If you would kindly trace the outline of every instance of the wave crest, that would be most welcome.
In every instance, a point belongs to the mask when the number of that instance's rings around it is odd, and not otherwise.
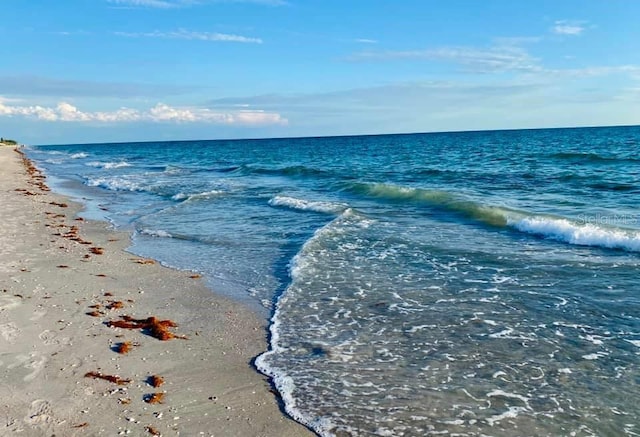
[[[182,200],[186,201],[199,200],[207,199],[225,194],[225,192],[221,190],[212,190],[208,191],[194,194],[188,194],[181,192],[172,196],[171,199],[178,201]]]
[[[109,169],[113,169],[127,167],[133,166],[131,164],[124,161],[116,162],[101,162],[93,161],[95,162],[90,162],[85,165],[98,168]]]
[[[405,187],[386,184],[368,184],[358,183],[351,186],[352,191],[370,196],[386,199],[390,201],[404,201],[421,203],[496,227],[509,227],[521,232],[574,245],[599,247],[611,249],[618,249],[635,252],[640,252],[640,231],[618,227],[597,225],[592,223],[583,223],[563,217],[539,214],[502,207],[493,206],[462,198],[455,194],[444,191]]]
[[[142,186],[138,182],[126,179],[120,178],[96,178],[94,179],[89,179],[86,181],[86,185],[92,187],[97,187],[102,188],[113,191],[145,191]]]
[[[172,234],[168,232],[163,230],[159,230],[147,229],[146,228],[139,231],[140,234],[147,235],[152,237],[163,238],[173,238]]]
[[[518,213],[501,207],[487,205],[462,198],[452,193],[440,190],[406,187],[389,184],[377,183],[370,184],[366,183],[354,183],[347,188],[354,193],[394,201],[403,201],[419,204],[423,203],[437,208],[456,213],[492,226],[503,227],[507,225],[508,215]]]
[[[640,251],[640,232],[618,228],[607,228],[588,223],[581,224],[562,218],[556,218],[540,216],[531,216],[516,220],[509,220],[508,224],[518,230],[527,233],[541,236],[574,245],[602,247],[612,249],[620,249],[635,252]]]
[[[344,212],[348,207],[348,205],[337,203],[321,201],[313,201],[284,196],[275,196],[274,198],[270,199],[269,204],[275,206],[287,207],[293,209],[307,211],[312,211],[331,214],[338,214]]]

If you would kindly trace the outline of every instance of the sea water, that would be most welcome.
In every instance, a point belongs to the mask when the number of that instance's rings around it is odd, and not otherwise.
[[[132,252],[204,274],[212,288],[246,303],[270,320],[270,349],[255,360],[256,368],[271,377],[289,415],[324,436],[413,436],[436,435],[477,436],[640,436],[640,127],[623,127],[259,140],[163,142],[27,147],[27,155],[46,172],[54,189],[85,202],[85,217],[103,219],[132,232]]]

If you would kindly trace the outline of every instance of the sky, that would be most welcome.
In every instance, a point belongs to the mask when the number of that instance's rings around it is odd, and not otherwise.
[[[0,135],[28,144],[48,144],[343,135],[640,124],[640,1],[634,0],[150,0],[1,0],[0,61]]]

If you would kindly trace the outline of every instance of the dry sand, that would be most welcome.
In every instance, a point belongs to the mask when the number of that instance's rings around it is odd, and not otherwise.
[[[129,243],[129,234],[112,232],[105,224],[76,220],[79,206],[49,192],[38,172],[28,167],[13,147],[0,147],[0,154],[0,329],[0,435],[47,436],[153,436],[307,436],[313,433],[283,415],[267,381],[250,366],[251,359],[265,349],[265,322],[240,304],[214,294],[189,273],[172,270],[124,252]],[[110,327],[105,322],[119,320],[126,315],[140,320],[153,316],[179,324],[167,330],[181,337],[163,341],[153,337],[148,330]],[[122,385],[85,376],[91,371],[131,381]],[[154,389],[147,381],[152,374],[162,376],[164,384]],[[124,355],[116,351],[120,343],[130,344],[131,350]],[[154,393],[164,393],[160,403],[146,403]]]

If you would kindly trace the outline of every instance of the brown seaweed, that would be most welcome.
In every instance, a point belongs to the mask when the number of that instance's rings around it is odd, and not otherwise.
[[[102,379],[114,383],[118,385],[125,385],[131,382],[131,380],[127,379],[120,378],[119,376],[102,374],[101,372],[92,371],[85,374],[84,376],[89,378],[98,379]]]
[[[92,247],[88,250],[92,253],[97,255],[101,255],[104,253],[104,249],[99,247]]]
[[[159,387],[164,383],[164,379],[160,376],[156,375],[152,375],[147,378],[146,382],[150,385],[155,388]]]
[[[151,426],[146,426],[145,429],[148,433],[154,436],[159,437],[161,436],[161,433],[153,427]]]
[[[147,394],[143,397],[144,402],[151,404],[162,404],[164,400],[164,393],[160,392],[155,393]]]
[[[126,342],[121,342],[114,345],[113,348],[114,351],[120,354],[126,354],[131,351],[134,346],[133,342],[128,341],[124,341]]]
[[[110,301],[106,306],[107,309],[112,310],[116,309],[120,309],[124,307],[124,303],[121,301]]]
[[[139,264],[146,265],[152,265],[156,263],[154,260],[148,259],[132,259],[134,262]]]
[[[153,316],[145,319],[135,319],[127,315],[121,316],[121,320],[109,321],[105,322],[106,326],[127,329],[139,329],[145,331],[149,335],[162,341],[165,341],[176,338],[183,339],[187,339],[187,337],[171,333],[168,328],[177,327],[178,325],[174,322],[170,320],[160,320]]]

